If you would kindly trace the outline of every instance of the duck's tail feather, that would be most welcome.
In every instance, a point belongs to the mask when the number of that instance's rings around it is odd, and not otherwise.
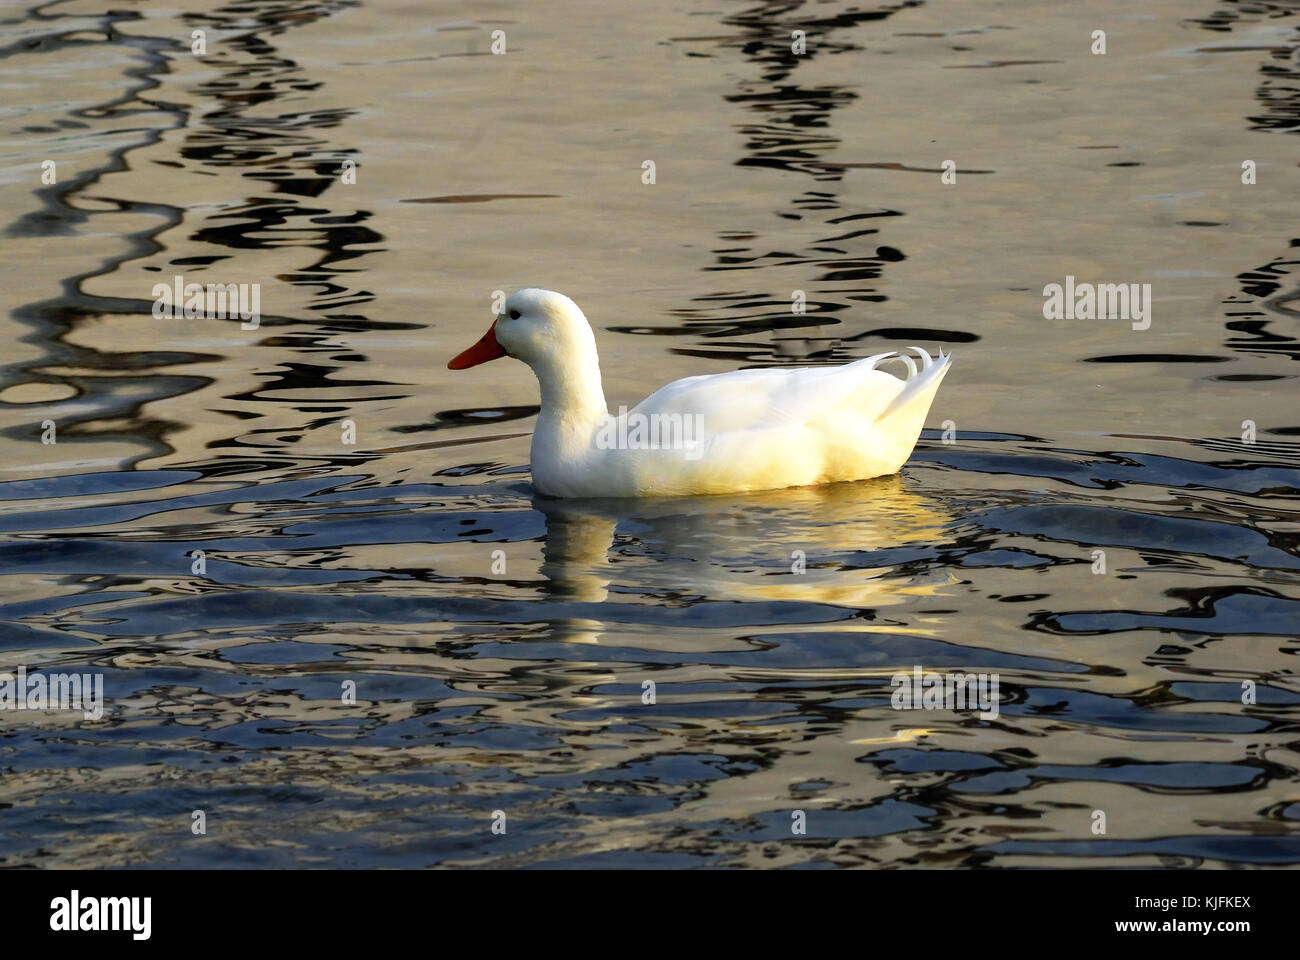
[[[946,355],[939,349],[937,359],[920,347],[910,345],[909,349],[917,353],[922,365],[919,371],[914,360],[906,353],[894,353],[882,355],[881,360],[896,359],[905,364],[909,371],[902,390],[876,418],[876,422],[892,418],[909,419],[917,417],[923,421],[940,383],[951,365],[951,355]]]

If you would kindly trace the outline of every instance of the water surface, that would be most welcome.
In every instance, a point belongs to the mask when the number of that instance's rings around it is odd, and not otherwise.
[[[1300,469],[1297,172],[1299,10],[1294,3],[748,3],[496,5],[488,16],[471,6],[273,0],[203,7],[27,1],[0,9],[0,285],[0,667],[103,673],[105,716],[0,712],[0,863],[5,866],[1244,867],[1299,864]],[[652,502],[537,500],[527,484],[536,384],[513,360],[454,374],[444,364],[491,323],[493,293],[529,284],[565,291],[595,325],[610,405],[631,404],[670,378],[749,366],[836,363],[915,343],[956,356],[915,455],[899,476],[814,490]],[[891,676],[914,668],[1000,675],[999,715],[890,709]],[[1043,320],[1042,288],[1066,279],[1153,285],[1153,322]],[[262,323],[153,317],[152,286],[179,275],[198,283],[260,283]],[[190,54],[193,30],[206,30],[207,56]],[[206,811],[207,836],[191,834],[192,811]]]

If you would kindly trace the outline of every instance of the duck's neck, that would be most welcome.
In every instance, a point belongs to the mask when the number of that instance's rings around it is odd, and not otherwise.
[[[594,347],[589,350],[578,351],[533,367],[540,386],[541,407],[533,442],[535,451],[541,443],[556,453],[572,453],[589,448],[593,431],[609,414],[602,387],[598,359]]]

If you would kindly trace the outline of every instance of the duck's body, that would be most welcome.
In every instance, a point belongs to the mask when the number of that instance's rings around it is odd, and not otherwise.
[[[594,338],[584,315],[570,299],[552,291],[529,289],[513,294],[486,337],[448,364],[456,370],[507,354],[523,360],[535,371],[541,390],[541,408],[531,447],[533,482],[539,493],[553,497],[642,497],[734,493],[871,478],[897,472],[913,449],[934,396],[951,363],[941,352],[937,362],[916,347],[923,363],[920,371],[909,357],[888,353],[840,366],[756,369],[690,377],[667,384],[631,409],[611,417],[604,399]],[[904,381],[876,368],[892,357],[907,363],[912,375]]]

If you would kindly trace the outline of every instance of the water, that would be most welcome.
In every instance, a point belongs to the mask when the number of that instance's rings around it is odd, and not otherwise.
[[[105,714],[0,712],[0,864],[7,866],[1278,866],[1299,864],[1300,451],[1294,362],[1300,358],[1295,148],[1300,11],[1294,3],[897,4],[696,2],[603,10],[584,3],[498,4],[486,20],[467,7],[282,1],[180,11],[166,4],[11,3],[0,12],[3,375],[0,379],[0,665],[103,674]],[[915,454],[900,476],[830,488],[660,502],[544,502],[531,496],[527,467],[536,385],[512,360],[453,374],[444,363],[488,326],[494,290],[541,284],[574,296],[596,326],[609,400],[616,409],[675,377],[763,364],[835,363],[916,342],[956,357]],[[891,710],[892,675],[914,669],[999,674],[999,713]],[[1044,320],[1042,288],[1066,280],[1152,284],[1153,322]],[[260,328],[222,319],[154,319],[152,289],[182,274],[187,282],[261,284]],[[190,54],[192,30],[206,30],[207,56]],[[807,53],[790,53],[791,31],[807,32]]]

